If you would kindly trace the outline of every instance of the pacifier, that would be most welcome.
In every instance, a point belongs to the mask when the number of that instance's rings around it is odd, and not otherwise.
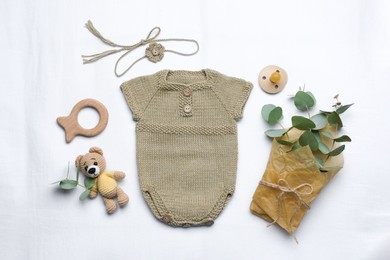
[[[288,76],[285,70],[277,66],[273,65],[269,65],[261,70],[258,80],[260,87],[266,92],[271,94],[275,94],[278,93],[283,90],[288,80]]]

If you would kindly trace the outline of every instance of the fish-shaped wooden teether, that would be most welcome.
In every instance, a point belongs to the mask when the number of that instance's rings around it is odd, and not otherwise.
[[[105,128],[108,122],[108,112],[105,106],[100,102],[94,99],[84,99],[77,103],[73,108],[69,116],[58,117],[57,122],[65,131],[65,138],[67,143],[71,142],[75,136],[80,135],[90,137],[95,136],[102,132]],[[78,119],[78,114],[80,110],[87,107],[90,107],[96,110],[99,114],[100,118],[98,124],[94,128],[90,129],[86,129],[80,126]]]

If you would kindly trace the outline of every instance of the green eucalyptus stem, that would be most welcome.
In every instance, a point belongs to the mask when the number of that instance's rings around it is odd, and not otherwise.
[[[309,120],[311,117],[308,106],[306,105],[305,104],[306,108],[306,111],[308,115]]]
[[[335,128],[335,136],[338,136],[338,125],[336,125]],[[334,146],[336,142],[337,141],[333,140],[332,145],[330,150],[332,150],[330,151],[334,150]],[[329,153],[326,157],[326,158],[323,163],[324,166],[325,164],[328,160],[330,157]]]
[[[279,122],[278,121],[278,125],[283,129],[285,130],[287,131],[285,133],[289,141],[290,139],[290,138],[288,134],[288,130],[289,131],[291,130],[289,129],[286,130],[286,128]]]
[[[325,159],[323,163],[323,167],[325,165],[327,161],[330,157],[330,155],[328,154]]]
[[[79,183],[77,185],[85,189],[87,188],[83,185]]]
[[[67,180],[69,176],[70,162],[71,161],[68,161],[68,165],[66,178]]]

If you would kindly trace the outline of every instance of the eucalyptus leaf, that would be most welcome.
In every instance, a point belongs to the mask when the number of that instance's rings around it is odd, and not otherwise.
[[[309,119],[301,116],[293,116],[292,119],[292,126],[300,130],[307,130],[312,129],[316,127],[315,123]]]
[[[336,170],[336,171],[341,169],[343,167],[339,166],[324,166],[322,167],[321,167],[320,171],[325,172],[329,171],[330,170]]]
[[[350,142],[352,141],[350,137],[346,135],[344,135],[340,137],[334,139],[335,142]]]
[[[343,152],[345,148],[345,145],[342,145],[333,150],[329,153],[327,154],[330,156],[336,156]]]
[[[334,125],[338,125],[339,128],[343,127],[343,124],[341,119],[338,113],[336,112],[332,112],[332,113],[328,115],[328,120],[329,124]]]
[[[281,107],[275,107],[269,114],[268,120],[267,121],[270,125],[274,125],[278,123],[283,116],[283,111]]]
[[[284,129],[270,129],[266,131],[265,130],[265,135],[267,135],[267,136],[272,138],[284,136],[283,135],[288,131]]]
[[[60,188],[63,189],[68,190],[73,189],[78,185],[78,181],[74,180],[66,179],[62,180],[61,180],[59,184]]]
[[[320,135],[318,131],[312,130],[312,132],[316,139],[318,143],[321,142]]]
[[[298,139],[290,140],[284,140],[280,139],[276,141],[279,142],[277,143],[284,145],[293,145],[297,140]]]
[[[321,168],[324,162],[322,158],[321,157],[315,156],[316,163],[319,169],[320,168]]]
[[[315,130],[319,130],[325,128],[327,124],[327,117],[323,114],[317,114],[313,116],[309,119],[312,120],[315,124],[316,125],[314,129]]]
[[[334,139],[332,133],[328,131],[321,131],[320,133],[326,137],[333,140]]]
[[[291,150],[287,152],[290,152],[294,151],[302,147],[300,144],[294,144],[291,149]]]
[[[84,182],[86,189],[89,190],[92,188],[96,180],[97,179],[86,177],[85,176]]]
[[[309,131],[305,131],[300,137],[299,139],[299,143],[302,147],[303,146],[309,145],[311,150],[313,151],[317,151],[318,149],[319,144],[318,144],[317,140],[312,132],[308,130]]]
[[[303,111],[307,111],[307,110],[315,105],[315,100],[312,94],[309,91],[310,95],[306,92],[299,90],[294,97],[294,103],[297,109]]]
[[[327,115],[331,114],[332,112],[333,111],[328,111],[320,110],[320,113]]]
[[[344,113],[347,109],[353,105],[353,102],[352,104],[344,105],[340,107],[335,111],[339,114],[340,114]]]
[[[307,94],[311,97],[314,102],[313,107],[316,103],[316,100],[314,96],[310,91],[306,91],[306,95]]]
[[[318,147],[321,153],[326,154],[327,154],[331,151],[330,150],[324,143],[320,142],[319,143],[319,147]]]
[[[88,196],[90,192],[90,190],[85,190],[79,197],[79,198],[81,201],[85,200]]]
[[[269,115],[270,113],[276,106],[272,104],[267,104],[262,107],[261,114],[263,119],[268,122]]]

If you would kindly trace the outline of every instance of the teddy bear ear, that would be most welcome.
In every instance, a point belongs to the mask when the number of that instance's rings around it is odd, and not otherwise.
[[[103,152],[101,148],[97,147],[91,147],[89,151],[91,153],[97,153],[101,155],[103,155]]]
[[[79,168],[80,168],[79,165],[80,167],[81,160],[83,157],[83,155],[80,155],[76,158],[75,163],[76,167]]]

